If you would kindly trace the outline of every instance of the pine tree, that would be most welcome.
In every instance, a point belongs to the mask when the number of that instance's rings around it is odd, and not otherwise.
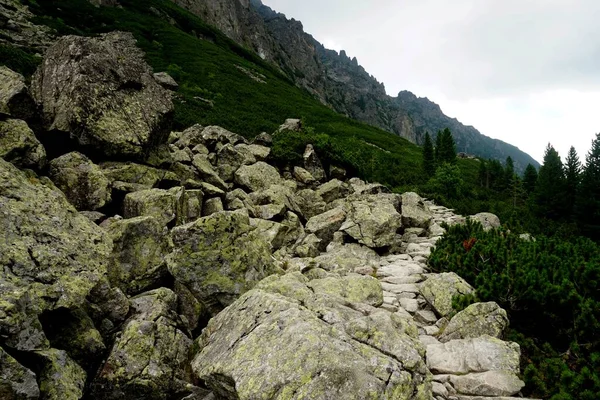
[[[514,164],[513,159],[509,156],[508,156],[505,163],[505,178],[509,186],[512,181],[515,174]]]
[[[451,132],[447,127],[441,133],[441,137],[439,147],[438,165],[445,163],[453,164],[456,163],[456,146]]]
[[[532,164],[528,164],[524,172],[523,181],[523,185],[525,190],[529,195],[534,192],[538,177],[538,173],[536,168]]]
[[[434,156],[435,158],[435,163],[436,167],[439,167],[442,163],[440,159],[440,153],[442,146],[442,131],[438,131],[436,137]]]
[[[565,186],[566,192],[565,203],[566,211],[570,217],[575,213],[574,212],[577,195],[577,191],[579,186],[581,175],[581,164],[575,148],[572,146],[569,151],[565,164]]]
[[[428,132],[426,132],[425,137],[423,148],[423,168],[425,173],[428,177],[432,177],[435,173],[435,165],[434,150],[432,141],[430,136]]]
[[[586,157],[586,164],[581,177],[580,189],[577,198],[577,218],[581,229],[584,234],[596,240],[600,239],[600,134],[597,134],[595,139],[593,140],[591,149]]]
[[[544,159],[544,163],[540,169],[534,195],[534,209],[539,216],[557,220],[565,216],[565,181],[563,165],[558,152],[549,144],[546,149]]]
[[[484,188],[489,189],[489,177],[489,172],[487,164],[488,164],[486,160],[480,160],[478,179],[481,187],[486,187]]]

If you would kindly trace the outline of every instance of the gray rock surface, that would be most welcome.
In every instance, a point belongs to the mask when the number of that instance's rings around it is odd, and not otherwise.
[[[35,103],[31,97],[23,76],[15,72],[4,66],[0,66],[0,115],[8,116],[17,119],[27,120],[33,116],[35,111]]]
[[[136,46],[136,41],[131,33],[113,32],[94,38],[71,36],[62,37],[49,48],[40,67],[33,78],[31,88],[32,94],[42,111],[44,126],[49,135],[68,134],[76,138],[79,144],[109,157],[122,156],[144,159],[155,146],[166,142],[173,106],[170,93],[160,86],[153,77],[151,69],[144,60],[143,54]]]
[[[21,168],[25,168],[42,169],[46,164],[46,150],[36,137],[25,121],[14,119],[9,119],[4,121],[0,120],[0,157],[8,161]]]

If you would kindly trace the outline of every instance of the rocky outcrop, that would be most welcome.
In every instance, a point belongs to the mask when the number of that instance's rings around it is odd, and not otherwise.
[[[299,86],[305,89],[322,102],[342,114],[394,133],[418,144],[423,144],[425,132],[435,135],[439,131],[447,127],[453,132],[458,151],[503,161],[510,155],[518,171],[524,170],[528,163],[539,165],[534,159],[517,148],[499,140],[485,136],[475,129],[445,115],[438,105],[425,98],[419,98],[410,92],[402,91],[396,97],[388,96],[383,84],[379,82],[362,67],[355,58],[351,58],[343,51],[328,50],[303,29],[302,23],[273,10],[258,0],[217,0],[213,1],[171,0],[176,4],[192,12],[239,44],[256,52],[259,56],[275,65]]]
[[[30,11],[27,6],[18,0],[0,0],[0,44],[4,44],[33,50],[36,52],[44,51],[51,43],[54,38],[54,34],[50,28],[44,25],[38,25],[33,22],[34,15]]]
[[[142,52],[136,47],[133,35],[129,33],[114,32],[95,38],[86,38],[71,36],[61,38],[51,46],[45,56],[41,66],[33,77],[32,94],[42,111],[43,123],[47,136],[69,135],[75,139],[79,145],[87,147],[90,152],[98,152],[107,157],[128,157],[138,159],[144,159],[153,148],[166,141],[173,105],[169,94],[155,79],[150,68],[144,60]],[[49,136],[48,141],[54,140]]]
[[[36,137],[25,121],[13,119],[8,119],[4,121],[0,121],[0,158],[10,162],[21,168],[30,168],[39,170],[45,166],[47,158],[45,149]]]
[[[4,66],[0,66],[0,116],[7,116],[25,120],[33,117],[35,110],[35,103],[31,97],[23,76],[15,72]]]
[[[211,321],[198,340],[199,351],[191,364],[195,372],[215,393],[226,398],[248,399],[257,398],[304,397],[314,399],[342,398],[347,399],[361,399],[369,397],[414,399],[425,398],[430,391],[430,384],[423,357],[423,348],[419,345],[415,327],[400,316],[379,311],[364,302],[381,290],[377,285],[373,287],[375,294],[359,296],[336,290],[337,279],[332,277],[330,281],[319,279],[310,281],[299,273],[263,281],[257,289],[250,291]],[[369,287],[361,285],[361,290],[369,293]],[[268,354],[260,349],[269,348]]]

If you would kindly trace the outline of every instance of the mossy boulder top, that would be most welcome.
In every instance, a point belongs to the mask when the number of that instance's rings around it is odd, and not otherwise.
[[[173,109],[171,94],[156,81],[149,66],[144,60],[142,51],[137,48],[135,39],[131,33],[113,32],[94,38],[68,36],[60,38],[48,50],[41,65],[34,75],[31,88],[32,94],[42,111],[44,127],[51,134],[57,134],[56,131],[68,134],[91,151],[99,152],[108,157],[123,157],[144,158],[153,147],[166,142]]]

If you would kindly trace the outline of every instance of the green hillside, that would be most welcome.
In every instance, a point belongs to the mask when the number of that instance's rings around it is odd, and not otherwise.
[[[218,125],[250,138],[263,131],[272,132],[287,118],[303,118],[305,125],[322,135],[319,143],[335,150],[336,162],[368,180],[381,182],[393,187],[422,184],[426,179],[420,168],[421,151],[419,147],[397,136],[337,114],[294,85],[286,76],[251,52],[239,46],[214,29],[206,25],[198,18],[167,0],[121,0],[122,8],[96,7],[84,0],[28,1],[30,8],[37,16],[35,23],[49,25],[60,34],[92,35],[113,30],[124,30],[133,32],[155,71],[168,71],[180,85],[176,102],[175,129],[183,129],[193,124]],[[30,73],[29,63],[24,62],[23,72]],[[254,80],[250,74],[263,81]]]

